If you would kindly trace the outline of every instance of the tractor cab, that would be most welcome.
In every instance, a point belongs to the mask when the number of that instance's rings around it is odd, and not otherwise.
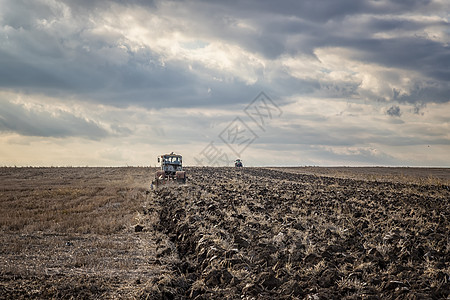
[[[241,159],[236,159],[235,162],[235,167],[243,167],[243,163],[242,163]]]
[[[161,171],[164,171],[166,175],[172,175],[174,174],[178,171],[182,171],[182,156],[180,155],[174,154],[173,152],[170,154],[165,154],[158,157],[158,161],[161,165]]]

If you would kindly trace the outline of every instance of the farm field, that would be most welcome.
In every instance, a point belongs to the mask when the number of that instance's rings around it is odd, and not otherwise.
[[[156,168],[133,167],[113,168],[68,168],[0,168],[0,299],[42,298],[71,299],[377,299],[448,299],[450,294],[450,202],[450,169],[402,168],[225,168],[187,167],[188,183],[150,190],[150,182]]]

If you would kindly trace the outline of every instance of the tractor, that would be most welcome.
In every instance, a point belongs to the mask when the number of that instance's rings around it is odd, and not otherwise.
[[[172,152],[169,154],[165,154],[158,156],[158,162],[160,165],[161,169],[156,172],[154,181],[152,183],[158,187],[159,185],[166,184],[170,182],[175,182],[181,184],[186,183],[186,174],[184,170],[183,172],[182,165],[182,156]]]
[[[242,163],[241,159],[236,159],[235,162],[235,167],[239,168],[242,167],[243,167],[243,163]]]

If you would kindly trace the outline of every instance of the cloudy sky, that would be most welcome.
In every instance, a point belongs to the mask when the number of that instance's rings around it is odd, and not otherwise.
[[[240,156],[246,165],[322,165],[450,166],[450,2],[446,0],[392,0],[212,1],[0,0],[0,166],[142,166],[155,165],[157,154],[173,151],[183,154],[185,165],[224,165]]]

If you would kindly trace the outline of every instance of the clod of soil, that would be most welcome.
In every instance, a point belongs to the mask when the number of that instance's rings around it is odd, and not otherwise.
[[[0,295],[6,299],[29,298],[127,298],[180,299],[448,299],[450,266],[449,243],[450,188],[447,184],[450,170],[439,170],[439,180],[414,176],[411,172],[397,180],[398,168],[389,177],[389,169],[367,169],[371,177],[365,178],[363,169],[341,169],[337,174],[327,169],[274,168],[187,168],[189,183],[150,190],[149,183],[154,170],[147,168],[2,168],[0,175],[0,229]]]

